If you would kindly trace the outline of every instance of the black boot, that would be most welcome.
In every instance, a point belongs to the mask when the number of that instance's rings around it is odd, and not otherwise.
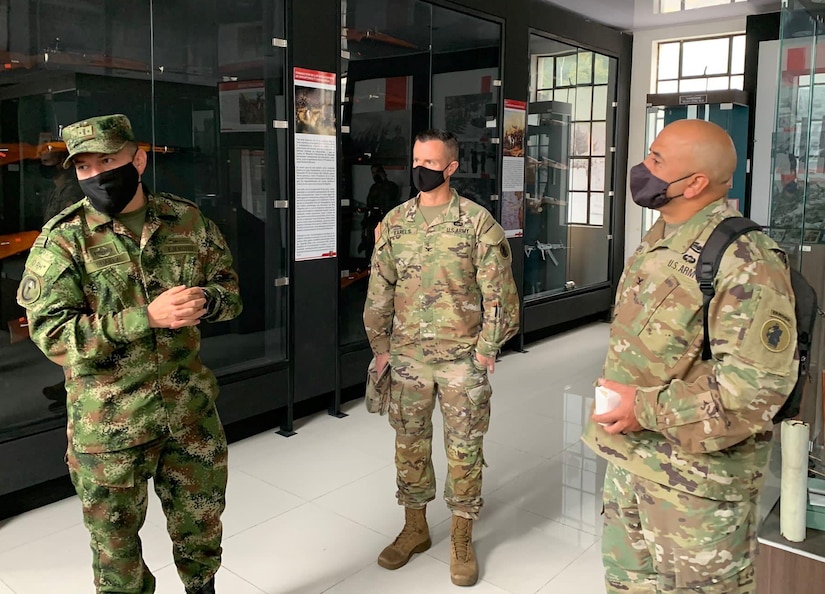
[[[215,594],[214,577],[206,583],[196,590],[187,590],[187,594]]]

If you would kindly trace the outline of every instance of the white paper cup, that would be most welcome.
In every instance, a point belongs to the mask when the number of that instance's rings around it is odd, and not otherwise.
[[[599,415],[604,414],[613,410],[620,405],[621,398],[619,394],[602,386],[597,386],[595,389],[595,414]],[[603,423],[599,424],[603,426],[607,424]]]

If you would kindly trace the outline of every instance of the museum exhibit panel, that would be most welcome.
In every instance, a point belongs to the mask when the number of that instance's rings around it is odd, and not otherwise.
[[[825,160],[825,55],[822,51],[825,8],[797,0],[788,0],[781,12],[778,93],[773,139],[768,234],[776,240],[789,256],[790,264],[802,273],[817,293],[820,311],[825,295]],[[821,584],[825,574],[825,507],[814,505],[815,495],[806,495],[807,508],[801,511],[806,518],[807,530],[803,542],[789,542],[780,532],[780,503],[776,504],[760,529],[760,562],[757,566],[760,591],[769,594],[791,591],[805,591],[809,584]],[[823,419],[823,389],[824,317],[820,315],[815,327],[810,362],[810,381],[806,386],[800,418],[810,425],[809,488],[825,468],[822,462]]]
[[[244,311],[235,321],[201,325],[203,358],[222,384],[218,407],[230,441],[268,430],[293,435],[293,419],[322,409],[341,418],[340,402],[361,397],[370,353],[361,322],[375,225],[390,209],[416,194],[410,179],[413,137],[429,127],[443,127],[457,134],[460,166],[451,183],[461,194],[487,208],[508,230],[514,273],[528,312],[515,348],[532,332],[550,333],[561,324],[606,316],[623,258],[623,222],[631,37],[540,0],[433,0],[316,0],[251,0],[155,2],[122,5],[102,0],[0,0],[0,290],[0,518],[72,494],[65,463],[67,407],[62,371],[32,344],[16,294],[29,250],[45,222],[81,197],[73,170],[59,167],[66,155],[61,128],[84,118],[111,113],[126,113],[149,160],[143,180],[152,191],[172,192],[196,203],[226,236],[239,275]],[[540,61],[544,70],[540,92],[528,90]],[[528,115],[536,144],[526,137]]]

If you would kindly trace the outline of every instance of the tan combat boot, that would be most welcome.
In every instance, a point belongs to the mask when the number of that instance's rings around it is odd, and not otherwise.
[[[429,549],[431,545],[428,525],[426,519],[426,509],[414,509],[405,507],[405,525],[400,533],[393,543],[384,549],[378,557],[378,564],[387,569],[394,570],[406,565],[414,553],[420,553]]]
[[[452,583],[458,586],[474,586],[478,579],[479,570],[472,543],[472,532],[473,520],[456,515],[452,515],[450,572]]]

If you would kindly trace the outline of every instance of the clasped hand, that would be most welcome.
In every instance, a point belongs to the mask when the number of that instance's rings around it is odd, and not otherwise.
[[[175,329],[188,326],[198,325],[202,316],[206,314],[205,306],[206,302],[202,289],[198,287],[187,288],[184,284],[165,291],[152,301],[148,307],[149,326],[153,328],[162,328]]]
[[[645,428],[638,421],[635,411],[635,400],[636,388],[631,386],[624,385],[614,381],[602,379],[599,382],[602,386],[619,394],[621,399],[620,403],[616,408],[609,412],[599,415],[593,415],[592,418],[596,423],[603,423],[605,432],[612,434],[623,434],[641,431]]]

